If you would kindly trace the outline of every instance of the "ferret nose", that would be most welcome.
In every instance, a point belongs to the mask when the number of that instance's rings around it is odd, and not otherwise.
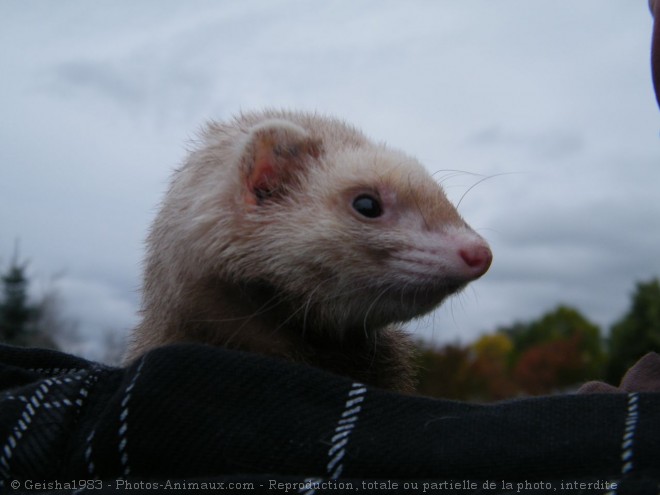
[[[488,246],[481,244],[476,244],[463,247],[459,250],[459,255],[470,269],[475,278],[482,276],[490,267],[492,260],[492,253]]]

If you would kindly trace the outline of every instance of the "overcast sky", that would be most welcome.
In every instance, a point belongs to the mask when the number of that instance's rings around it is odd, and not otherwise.
[[[491,244],[495,259],[489,274],[410,329],[434,342],[469,341],[481,333],[515,321],[532,319],[562,303],[570,303],[605,329],[627,309],[634,283],[660,275],[660,117],[653,95],[649,70],[651,20],[646,0],[466,1],[340,1],[248,0],[236,1],[4,0],[0,7],[0,266],[7,267],[17,238],[23,258],[29,259],[35,294],[45,289],[54,275],[68,316],[80,322],[81,331],[97,341],[104,330],[125,332],[137,322],[143,241],[172,169],[183,160],[187,143],[206,119],[225,119],[239,111],[273,107],[320,111],[346,119],[374,138],[418,157],[442,182],[454,203],[482,177],[493,176],[467,192],[459,211]],[[84,352],[93,357],[101,352],[90,347]]]

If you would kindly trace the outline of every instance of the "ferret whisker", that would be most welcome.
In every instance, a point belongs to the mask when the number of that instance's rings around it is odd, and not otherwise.
[[[304,339],[305,335],[307,331],[307,322],[312,302],[314,295],[322,288],[322,283],[319,283],[306,298],[305,309],[303,317],[302,330],[302,338]]]
[[[358,285],[354,285],[349,289],[342,290],[341,292],[336,292],[331,295],[324,294],[322,301],[323,303],[333,302],[339,299],[344,299],[348,296],[359,293],[364,290],[371,288],[374,284],[367,282]]]
[[[365,336],[367,337],[369,336],[368,325],[368,317],[370,313],[374,308],[380,298],[386,293],[391,290],[392,283],[389,283],[384,289],[380,291],[370,304],[365,313],[363,320],[363,328]]]
[[[266,313],[283,303],[283,299],[280,294],[276,294],[267,300],[255,311],[244,317],[243,318],[243,323],[230,334],[227,340],[228,345],[233,342],[236,336],[241,335],[248,324],[251,321],[256,317]]]
[[[461,312],[465,313],[465,301],[463,292],[460,292],[453,295],[451,299],[452,303],[451,307],[452,309],[452,318],[455,325],[458,326],[459,324],[455,314],[455,304],[457,305]]]
[[[482,176],[484,174],[457,169],[439,169],[434,172],[430,175],[434,176],[439,173],[444,172],[448,172],[455,173],[461,175],[463,175]]]
[[[443,175],[437,182],[438,182],[438,184],[444,187],[448,187],[446,183],[458,177],[460,177],[464,175],[465,174],[460,173],[456,172],[458,173],[451,173]]]
[[[317,283],[316,287],[306,296],[306,302],[300,305],[285,319],[276,326],[271,333],[274,333],[285,327],[284,326],[291,321],[302,311],[304,311],[303,316],[303,325],[302,335],[304,335],[307,315],[314,293],[318,291],[323,285],[323,283],[333,279],[337,277],[337,275],[333,274],[324,281]]]
[[[367,326],[367,319],[370,313],[376,304],[379,298],[392,289],[393,283],[389,283],[374,299],[369,307],[365,313],[363,324],[363,329],[364,333],[367,338],[369,337],[370,333]],[[375,362],[377,354],[378,342],[378,332],[371,332],[372,343],[371,344],[373,348],[370,361],[369,368],[370,370],[372,368]]]
[[[501,173],[493,174],[484,177],[473,184],[465,191],[457,203],[456,206],[457,210],[459,208],[461,203],[468,193],[477,186],[486,181],[498,177],[517,174],[517,172],[503,172]]]
[[[457,203],[456,206],[457,210],[459,208],[463,200],[467,195],[470,191],[482,183],[496,176],[494,175],[492,176],[488,176],[484,177],[473,184],[465,191]]]
[[[478,177],[483,177],[483,174],[461,170],[455,169],[442,169],[438,170],[431,174],[439,185],[444,185],[445,182],[454,178],[466,175]],[[441,172],[445,174],[440,177],[436,177],[436,174],[442,173]]]
[[[412,196],[414,200],[415,204],[416,207],[422,219],[427,230],[430,230],[430,225],[426,218],[426,216],[423,211],[419,204],[417,196],[413,194]],[[413,191],[413,188],[411,178],[411,173],[409,173],[408,176],[408,184],[409,190]]]
[[[281,329],[285,328],[286,324],[293,320],[301,311],[303,311],[306,305],[302,303],[298,308],[291,312],[289,316],[275,326],[270,333],[275,334]]]
[[[285,304],[291,297],[284,297],[280,293],[270,298],[260,309],[264,313],[268,310],[272,309],[282,304]],[[249,315],[249,316],[239,327],[234,330],[228,339],[228,343],[234,340],[237,335],[242,335],[244,339],[248,338],[248,332],[244,331],[248,322],[260,313],[256,312]],[[270,333],[273,334],[277,330],[283,327],[279,326]],[[275,302],[275,303],[270,305],[267,309],[263,309],[267,304]],[[291,317],[290,317],[285,321],[289,321]]]
[[[457,320],[455,314],[454,307],[454,303],[455,299],[453,296],[450,300],[450,313],[452,321],[455,324],[453,325],[457,325]]]
[[[264,314],[282,304],[282,297],[280,294],[276,294],[269,299],[260,307],[254,312],[249,315],[246,321],[250,320],[257,316]]]
[[[246,323],[255,317],[266,313],[280,304],[281,296],[275,295],[266,301],[254,312],[246,315],[219,319],[199,319],[189,320],[190,323],[229,323],[243,320]],[[274,302],[276,304],[270,304]]]

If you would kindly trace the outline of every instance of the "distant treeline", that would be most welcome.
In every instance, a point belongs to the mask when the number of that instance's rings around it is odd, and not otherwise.
[[[48,348],[75,354],[86,347],[84,334],[79,331],[78,321],[63,314],[63,303],[54,285],[50,286],[37,298],[28,296],[30,281],[27,275],[28,263],[19,261],[18,255],[14,254],[12,261],[6,269],[0,268],[0,342],[16,346]],[[123,354],[123,342],[122,333],[107,328],[102,335],[104,347],[98,355],[104,364],[119,365]]]
[[[602,380],[617,386],[626,370],[645,354],[652,351],[660,352],[660,281],[656,278],[646,282],[638,283],[632,296],[630,308],[605,334],[601,328],[583,316],[577,309],[562,305],[533,321],[514,324],[484,335],[472,344],[466,345],[451,344],[438,348],[429,348],[427,344],[420,344],[419,357],[419,392],[425,395],[463,400],[491,401],[524,395],[542,395],[575,389],[579,384],[589,380]]]
[[[0,292],[0,342],[18,346],[32,347],[57,348],[52,332],[48,330],[52,312],[53,299],[47,296],[37,302],[30,301],[28,297],[28,289],[29,281],[26,275],[26,263],[20,264],[15,254],[12,264],[2,274],[0,278],[2,285]]]

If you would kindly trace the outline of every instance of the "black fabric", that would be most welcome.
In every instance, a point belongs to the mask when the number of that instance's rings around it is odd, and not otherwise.
[[[196,345],[178,345],[152,351],[127,369],[109,368],[61,353],[0,346],[0,488],[6,492],[41,489],[85,493],[117,493],[117,488],[132,488],[131,493],[153,493],[152,488],[231,488],[230,483],[244,483],[242,493],[460,493],[657,493],[660,482],[660,395],[648,393],[569,395],[478,405],[400,395],[372,388],[312,368],[255,355]]]

